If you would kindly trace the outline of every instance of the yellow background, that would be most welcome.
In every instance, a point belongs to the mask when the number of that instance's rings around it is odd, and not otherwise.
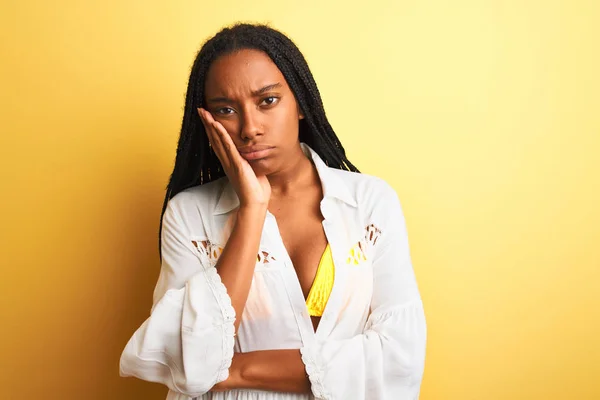
[[[1,247],[0,314],[0,399],[163,399],[166,391],[160,386],[118,376],[118,358],[128,338],[148,314],[158,270],[157,231],[163,192],[173,162],[189,68],[202,41],[222,26],[240,20],[267,22],[289,34],[304,52],[320,87],[330,119],[353,161],[362,171],[383,177],[395,186],[405,207],[415,267],[426,308],[429,328],[428,352],[421,400],[600,399],[600,55],[600,7],[598,1],[418,0],[360,2],[294,1],[35,1],[3,1],[0,16]]]

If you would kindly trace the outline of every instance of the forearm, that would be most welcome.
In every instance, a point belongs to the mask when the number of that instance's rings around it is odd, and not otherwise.
[[[248,295],[252,280],[266,214],[266,207],[241,207],[238,211],[236,222],[229,239],[217,264],[217,270],[232,302],[236,315],[235,328],[237,332]]]
[[[238,371],[239,381],[235,385],[241,389],[248,389],[272,391],[291,393],[310,393],[310,383],[305,371],[305,366],[301,358],[300,350],[267,350],[244,353],[236,353],[233,360],[232,367]]]

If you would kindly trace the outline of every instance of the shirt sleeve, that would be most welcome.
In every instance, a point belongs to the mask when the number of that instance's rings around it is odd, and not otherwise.
[[[371,219],[382,227],[373,259],[373,291],[370,314],[362,334],[343,340],[319,340],[301,349],[302,356],[311,384],[313,394],[318,399],[365,399],[418,400],[424,367],[426,340],[426,323],[423,307],[411,262],[404,217],[396,194],[390,186],[384,183],[383,193]]]
[[[132,376],[148,381],[162,383],[172,390],[194,398],[207,392],[217,383],[227,379],[233,355],[235,310],[215,268],[193,245],[180,216],[175,210],[171,201],[166,209],[163,220],[161,252],[162,256],[161,271],[155,290],[151,314],[136,331],[127,344],[121,356],[120,365],[120,376]]]

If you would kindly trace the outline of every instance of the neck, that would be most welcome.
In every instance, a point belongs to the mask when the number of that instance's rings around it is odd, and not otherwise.
[[[298,151],[294,154],[284,168],[276,173],[271,174],[267,176],[271,187],[272,197],[283,197],[298,189],[314,184],[320,180],[316,169],[309,158],[305,155],[299,146]]]

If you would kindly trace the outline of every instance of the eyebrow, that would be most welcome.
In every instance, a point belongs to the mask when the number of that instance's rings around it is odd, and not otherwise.
[[[252,97],[257,97],[261,95],[274,89],[281,88],[283,84],[279,83],[274,83],[265,86],[251,93]],[[206,100],[207,103],[230,103],[234,101],[226,97],[215,97]]]
[[[276,83],[268,85],[267,85],[256,91],[254,91],[252,92],[252,96],[255,97],[260,96],[260,95],[277,88],[281,88],[281,83]]]

